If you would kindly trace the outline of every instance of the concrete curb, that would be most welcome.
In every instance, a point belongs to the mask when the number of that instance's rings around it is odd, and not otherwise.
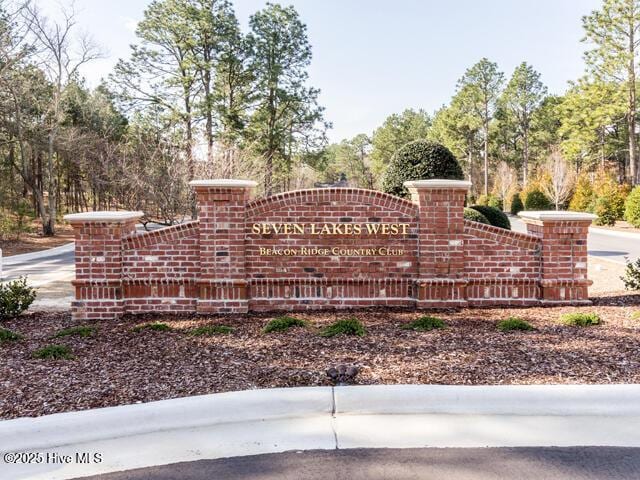
[[[0,422],[0,452],[45,449],[61,446],[145,434],[162,431],[194,428],[218,424],[239,423],[316,415],[330,415],[333,407],[331,387],[304,387],[292,389],[268,389],[233,392],[181,398],[138,404],[56,414],[33,418],[22,418]]]
[[[472,386],[383,385],[379,386],[317,387],[254,390],[207,395],[0,422],[0,460],[5,452],[36,452],[41,455],[67,455],[72,458],[83,452],[101,452],[104,462],[90,464],[74,461],[64,464],[44,462],[39,464],[2,463],[3,479],[57,480],[172,463],[294,450],[351,448],[567,446],[619,446],[640,447],[640,385],[548,385]]]

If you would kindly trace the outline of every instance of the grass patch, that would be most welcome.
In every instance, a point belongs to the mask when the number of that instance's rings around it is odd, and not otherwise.
[[[268,322],[263,329],[263,333],[268,333],[285,331],[291,328],[298,327],[306,327],[308,323],[304,320],[293,317],[287,316],[282,316],[273,319]]]
[[[23,336],[8,329],[2,328],[0,328],[0,343],[2,343],[12,341],[16,341],[20,340],[24,337]]]
[[[228,334],[232,333],[233,329],[231,327],[223,325],[204,325],[191,330],[188,333],[193,336],[210,336],[224,334]]]
[[[96,327],[90,326],[79,326],[75,327],[72,327],[60,330],[54,336],[54,338],[69,336],[74,336],[87,337],[93,335],[97,331]]]
[[[348,318],[347,319],[339,320],[326,327],[321,331],[320,335],[324,337],[332,337],[338,335],[342,335],[363,336],[366,334],[366,330],[360,321],[356,317]]]
[[[412,330],[417,331],[428,331],[436,329],[442,329],[447,327],[446,323],[442,320],[438,318],[429,316],[423,316],[412,322],[407,324],[402,325],[402,329]]]
[[[137,333],[145,330],[149,330],[162,332],[171,331],[171,327],[165,323],[159,322],[152,322],[154,323],[149,323],[138,325],[132,328],[132,331]]]
[[[502,332],[513,331],[530,331],[535,329],[529,322],[517,317],[509,317],[508,319],[502,320],[497,323],[497,329]]]
[[[597,325],[601,323],[601,320],[598,314],[594,313],[584,313],[578,312],[576,313],[571,313],[565,314],[560,317],[560,321],[564,324],[570,326],[586,327],[587,326]]]
[[[73,359],[70,348],[64,345],[48,345],[33,352],[33,357],[40,359],[52,359],[56,360],[61,359]]]

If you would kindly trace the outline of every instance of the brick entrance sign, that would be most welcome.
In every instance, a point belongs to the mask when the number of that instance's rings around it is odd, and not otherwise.
[[[65,219],[74,226],[76,243],[76,299],[72,307],[74,318],[109,319],[128,313],[167,311],[230,313],[251,311],[388,306],[428,308],[500,305],[588,304],[587,256],[586,237],[593,215],[573,212],[521,212],[520,217],[526,222],[528,233],[517,233],[463,219],[463,205],[470,182],[450,180],[420,180],[405,183],[411,194],[411,201],[375,191],[350,188],[332,188],[294,191],[252,200],[255,182],[225,179],[193,181],[200,219],[150,232],[136,232],[135,224],[143,212],[96,212],[67,215]]]

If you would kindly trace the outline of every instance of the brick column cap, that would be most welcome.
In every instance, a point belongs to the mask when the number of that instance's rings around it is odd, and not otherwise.
[[[73,224],[76,223],[124,223],[133,220],[137,220],[145,214],[140,211],[95,211],[93,212],[85,212],[72,214],[68,214],[63,217],[66,221]]]
[[[201,179],[197,180],[193,180],[189,182],[189,185],[193,187],[205,187],[248,188],[254,188],[257,184],[257,182],[249,180],[235,179]]]
[[[440,179],[428,179],[424,180],[415,180],[404,182],[404,186],[408,188],[423,189],[459,189],[468,190],[472,184],[470,181],[462,180]]]
[[[546,222],[575,221],[588,221],[590,222],[598,218],[597,215],[584,212],[562,211],[522,211],[517,214],[524,222]]]

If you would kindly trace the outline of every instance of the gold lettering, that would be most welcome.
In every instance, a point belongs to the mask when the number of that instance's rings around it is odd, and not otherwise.
[[[304,234],[304,224],[302,225],[298,224],[294,224],[294,227],[295,233],[300,234]]]

